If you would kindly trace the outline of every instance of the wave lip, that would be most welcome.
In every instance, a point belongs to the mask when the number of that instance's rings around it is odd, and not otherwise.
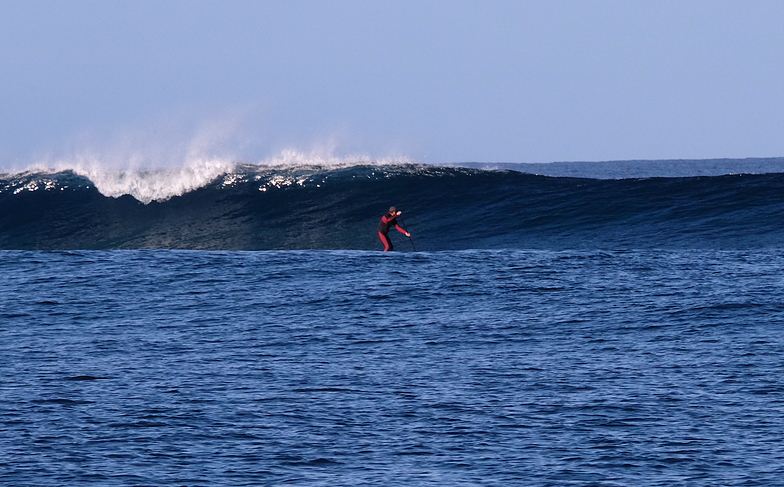
[[[180,196],[205,186],[220,176],[233,171],[236,167],[235,163],[219,159],[201,159],[188,162],[182,167],[171,169],[139,170],[108,171],[94,168],[75,168],[73,172],[87,178],[94,183],[99,192],[105,196],[115,198],[125,195],[130,195],[142,203],[147,204],[153,201],[164,202],[176,196]]]
[[[89,189],[92,185],[104,196],[115,199],[128,194],[146,205],[154,201],[163,202],[176,196],[180,196],[205,186],[222,175],[232,172],[237,167],[236,163],[220,159],[199,159],[190,161],[181,167],[158,169],[124,169],[118,170],[102,167],[96,164],[75,164],[35,165],[20,173],[0,175],[0,193],[12,193],[59,190],[74,188]]]
[[[265,180],[268,187],[284,187],[305,184],[322,174],[359,167],[377,167],[379,171],[394,172],[421,165],[404,158],[376,159],[363,155],[340,157],[293,151],[283,151],[278,156],[264,160],[257,164],[240,163],[228,158],[194,156],[189,154],[185,163],[175,167],[148,167],[146,162],[135,157],[119,162],[109,157],[104,163],[100,156],[84,155],[58,161],[37,163],[20,172],[0,175],[0,191],[29,191],[62,189],[72,185],[87,188],[90,182],[104,196],[114,198],[130,195],[142,203],[163,202],[207,186],[223,177],[222,186],[228,187],[252,180],[256,181]],[[72,179],[73,174],[86,179],[75,183]]]

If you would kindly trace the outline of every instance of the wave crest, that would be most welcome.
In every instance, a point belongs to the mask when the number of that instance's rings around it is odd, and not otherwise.
[[[16,176],[35,174],[42,175],[69,172],[88,179],[103,196],[116,198],[125,195],[130,195],[145,204],[155,201],[166,201],[176,196],[180,196],[204,186],[224,174],[232,172],[238,166],[233,161],[215,158],[198,158],[190,160],[180,167],[156,169],[115,169],[103,166],[97,163],[82,160],[49,164],[36,164]],[[34,179],[25,189],[31,190],[39,188]]]
[[[181,167],[168,169],[111,171],[92,168],[73,168],[74,172],[91,180],[102,194],[109,197],[119,197],[127,194],[132,196],[141,202],[147,204],[153,201],[165,201],[173,197],[182,195],[202,187],[208,184],[220,176],[233,171],[236,167],[236,163],[218,159],[201,159],[190,161]]]
[[[164,168],[151,168],[146,166],[143,160],[131,158],[123,163],[93,155],[78,156],[65,160],[36,164],[10,178],[16,181],[13,189],[33,191],[41,188],[47,175],[68,172],[88,179],[102,195],[114,198],[129,195],[146,205],[154,201],[163,202],[206,186],[222,177],[221,185],[225,187],[250,180],[270,179],[269,186],[281,187],[299,184],[316,174],[333,169],[362,166],[377,167],[393,165],[413,165],[409,159],[403,158],[374,159],[366,155],[345,156],[341,157],[313,152],[310,153],[288,150],[256,164],[243,164],[227,158],[190,156],[180,166]],[[33,180],[30,175],[38,175]],[[25,180],[24,186],[19,182]]]

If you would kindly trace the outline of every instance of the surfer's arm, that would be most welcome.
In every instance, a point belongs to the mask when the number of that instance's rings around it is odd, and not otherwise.
[[[395,220],[398,216],[402,214],[402,211],[398,211],[390,217],[390,213],[382,216],[382,221],[385,223],[389,223],[394,221],[395,226],[396,224],[397,226],[397,222],[393,220]]]
[[[406,235],[406,236],[410,236],[410,234],[403,228],[398,224],[396,222],[395,227],[399,232],[400,232]]]

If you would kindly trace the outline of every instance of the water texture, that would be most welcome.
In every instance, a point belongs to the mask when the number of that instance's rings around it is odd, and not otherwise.
[[[779,485],[784,475],[783,299],[784,251],[775,249],[507,250],[389,253],[358,251],[193,252],[172,250],[102,251],[0,251],[0,484],[19,486],[509,486],[738,486]]]

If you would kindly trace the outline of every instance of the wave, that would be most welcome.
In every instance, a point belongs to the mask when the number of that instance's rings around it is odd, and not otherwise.
[[[287,249],[381,249],[374,230],[382,213],[392,204],[404,210],[403,219],[411,232],[418,251],[482,248],[578,249],[583,248],[726,248],[781,247],[784,235],[780,221],[784,204],[784,174],[753,174],[694,177],[626,179],[595,179],[533,175],[517,171],[355,161],[326,164],[252,165],[206,160],[175,170],[123,172],[55,171],[31,171],[0,176],[0,249],[103,249],[158,248],[234,250]],[[398,249],[409,250],[414,247],[403,235],[393,231],[391,236]]]

